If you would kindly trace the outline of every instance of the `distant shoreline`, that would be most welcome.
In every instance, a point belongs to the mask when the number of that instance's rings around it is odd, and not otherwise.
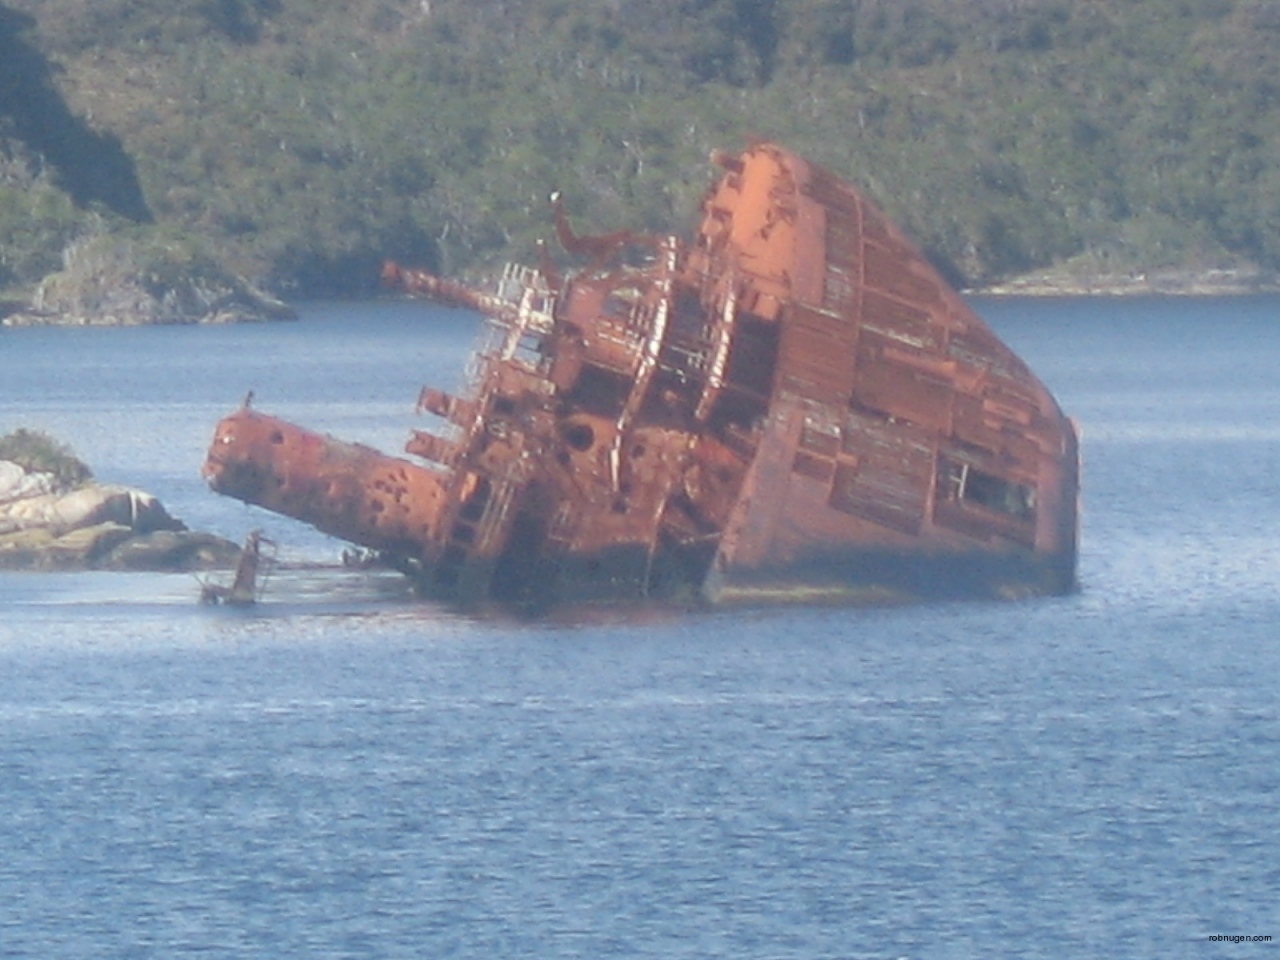
[[[1174,269],[1120,274],[1073,275],[1051,270],[1033,273],[987,286],[965,289],[964,294],[976,296],[1079,297],[1129,297],[1152,296],[1188,297],[1243,296],[1280,293],[1280,275],[1251,269],[1218,269],[1195,271]]]
[[[1032,273],[985,286],[962,289],[964,296],[998,297],[1221,297],[1280,294],[1280,275],[1252,269],[1174,270],[1116,274],[1074,275],[1052,270]],[[0,298],[0,326],[122,326],[241,322],[262,322],[262,316],[227,317],[157,321],[108,319],[97,320],[78,315],[33,312],[23,301]]]

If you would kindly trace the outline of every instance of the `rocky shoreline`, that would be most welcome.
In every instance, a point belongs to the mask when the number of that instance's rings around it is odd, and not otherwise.
[[[70,247],[64,254],[64,269],[45,277],[27,300],[0,300],[0,326],[117,326],[233,323],[296,319],[296,312],[289,306],[211,259],[166,248],[156,249],[110,237],[98,237]]]
[[[50,276],[28,301],[0,298],[0,326],[124,326],[176,324],[213,324],[291,320],[298,316],[290,306],[238,278],[205,274],[161,283],[157,277],[137,274],[117,275],[109,285],[101,276],[84,277],[70,271]],[[1062,268],[1031,273],[992,284],[964,289],[965,295],[1000,297],[1037,297],[1242,296],[1280,293],[1280,274],[1246,267],[1201,270],[1173,269],[1108,273]]]
[[[172,516],[154,495],[128,486],[93,482],[82,465],[63,453],[78,470],[48,469],[0,456],[0,571],[113,570],[167,572],[224,569],[234,566],[240,555],[240,546],[216,535],[189,530],[185,524]],[[0,446],[29,448],[44,443],[41,453],[53,444],[42,436],[20,431],[0,440]]]
[[[1065,270],[1051,270],[1029,274],[988,286],[966,290],[969,295],[1042,297],[1241,296],[1280,293],[1280,275],[1251,267],[1213,269],[1198,271],[1175,269],[1118,273],[1077,273]]]

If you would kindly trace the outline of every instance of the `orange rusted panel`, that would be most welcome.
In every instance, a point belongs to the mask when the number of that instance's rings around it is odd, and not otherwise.
[[[575,234],[554,198],[555,231],[566,251],[586,262],[576,269],[509,267],[489,293],[389,263],[383,278],[404,290],[485,313],[503,331],[477,358],[475,379],[463,397],[424,387],[417,406],[453,423],[453,438],[413,430],[406,450],[440,466],[428,468],[314,434],[245,409],[220,423],[205,471],[214,489],[312,523],[325,531],[386,552],[430,595],[461,602],[495,600],[537,609],[558,602],[664,599],[693,601],[870,600],[1063,592],[1074,585],[1078,467],[1076,433],[1047,390],[874,205],[844,181],[775,144],[715,158],[724,171],[705,196],[699,230],[691,242],[622,231],[595,238]]]
[[[302,520],[331,535],[378,549],[416,555],[419,545],[432,541],[445,494],[442,474],[405,460],[388,457],[370,448],[325,437],[246,407],[219,422],[202,473],[215,491]]]

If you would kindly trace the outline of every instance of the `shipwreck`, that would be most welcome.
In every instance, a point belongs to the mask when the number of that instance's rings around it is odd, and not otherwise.
[[[410,576],[424,596],[465,605],[499,604],[537,611],[558,604],[606,602],[890,602],[963,597],[1014,597],[1065,593],[1075,586],[1078,483],[1077,432],[1047,389],[872,202],[832,173],[772,143],[715,157],[723,172],[707,193],[693,239],[639,234],[577,235],[554,199],[554,231],[576,265],[509,266],[491,291],[477,291],[423,271],[387,264],[385,278],[405,291],[482,313],[490,322],[469,387],[458,396],[424,387],[417,406],[448,423],[442,429],[411,431],[404,458],[323,436],[246,406],[219,422],[203,471],[214,491],[284,514],[374,551]]]

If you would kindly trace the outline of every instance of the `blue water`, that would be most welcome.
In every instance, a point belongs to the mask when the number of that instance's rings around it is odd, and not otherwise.
[[[470,619],[410,599],[396,577],[331,570],[280,571],[255,611],[198,608],[192,576],[0,574],[0,957],[861,958],[1261,956],[1278,942],[1227,944],[1209,937],[1280,935],[1280,299],[979,301],[979,309],[1042,376],[1083,428],[1085,503],[1079,593],[1063,599],[881,610],[770,610],[532,624]],[[409,303],[304,305],[301,323],[258,327],[0,330],[0,433],[22,425],[65,439],[105,479],[151,488],[188,524],[236,538],[263,527],[287,560],[334,561],[342,545],[287,521],[209,494],[197,474],[214,423],[254,388],[257,407],[393,451],[404,441],[420,384],[456,386],[478,328],[473,318]]]

